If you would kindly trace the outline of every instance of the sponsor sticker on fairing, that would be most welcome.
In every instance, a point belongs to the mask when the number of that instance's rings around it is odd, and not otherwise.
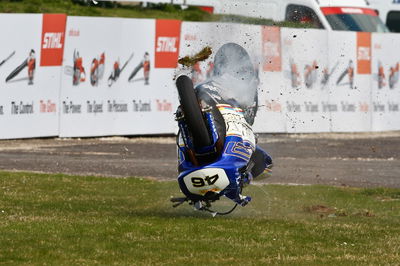
[[[236,136],[242,138],[244,142],[250,144],[251,147],[255,147],[255,137],[253,132],[251,128],[246,121],[244,117],[244,111],[240,108],[229,106],[231,105],[218,104],[217,107],[224,119],[226,126],[226,136]]]

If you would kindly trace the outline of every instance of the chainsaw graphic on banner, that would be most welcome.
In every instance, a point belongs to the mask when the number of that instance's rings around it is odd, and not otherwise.
[[[28,85],[33,85],[34,76],[36,65],[36,61],[35,52],[32,48],[27,58],[7,76],[6,81],[7,82],[16,82],[28,79]],[[18,79],[14,79],[20,72],[26,68],[28,68],[28,77]],[[9,57],[2,61],[2,63],[8,60],[15,53],[12,53]]]

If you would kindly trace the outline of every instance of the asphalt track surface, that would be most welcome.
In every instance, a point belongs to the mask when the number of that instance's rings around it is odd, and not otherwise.
[[[334,134],[314,134],[298,135],[272,134],[259,136],[259,145],[271,154],[274,160],[273,177],[259,182],[286,184],[322,184],[340,186],[369,187],[391,187],[400,188],[400,132],[380,133]],[[156,137],[136,138],[112,137],[108,138],[72,139],[42,139],[4,140],[0,141],[0,170],[74,174],[75,175],[91,175],[117,177],[143,177],[164,180],[174,180],[177,174],[176,151],[175,139],[171,137],[154,138]]]

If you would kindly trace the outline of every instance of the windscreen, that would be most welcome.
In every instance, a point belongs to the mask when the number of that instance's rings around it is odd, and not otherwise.
[[[350,31],[375,32],[388,32],[388,29],[380,19],[378,15],[374,10],[365,8],[359,8],[337,7],[326,7],[321,9],[326,17],[333,30]]]

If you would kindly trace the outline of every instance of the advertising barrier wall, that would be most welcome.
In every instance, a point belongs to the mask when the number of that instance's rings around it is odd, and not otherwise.
[[[330,131],[330,114],[323,109],[323,105],[329,101],[329,94],[326,79],[323,74],[325,69],[328,68],[328,57],[326,47],[328,47],[327,32],[320,30],[307,30],[307,34],[304,34],[304,30],[283,28],[281,32],[283,54],[282,59],[283,68],[281,73],[281,77],[284,81],[284,86],[281,92],[285,98],[286,124],[286,132],[325,132]]]
[[[348,32],[333,32],[309,29],[294,29],[271,27],[248,26],[244,32],[240,30],[240,26],[233,24],[203,23],[183,23],[182,36],[183,43],[180,55],[193,54],[209,44],[215,51],[223,44],[232,41],[242,45],[252,57],[259,73],[260,85],[258,97],[259,107],[254,127],[257,132],[280,132],[297,133],[326,132],[349,132],[399,130],[400,119],[398,118],[400,97],[398,88],[399,82],[400,60],[389,51],[395,51],[400,42],[400,37],[396,34],[379,34]],[[199,73],[208,73],[207,67],[210,63],[206,61],[195,67],[193,73],[193,80],[197,81]]]
[[[173,118],[173,113],[177,105],[173,81],[173,75],[178,57],[180,26],[180,21],[164,21],[160,24],[157,20],[139,19],[120,19],[77,17],[69,17],[66,30],[67,34],[62,77],[60,128],[60,137],[144,134],[174,133],[175,125]]]
[[[362,35],[352,32],[333,32],[329,34],[329,56],[331,68],[330,89],[330,107],[329,105],[332,123],[331,131],[335,132],[346,132],[371,131],[371,101],[370,62],[370,34],[366,33]],[[364,39],[368,40],[364,47],[360,40]],[[339,42],[333,40],[342,40]]]
[[[372,90],[371,94],[372,100],[372,131],[396,130],[400,130],[400,111],[399,107],[400,103],[400,84],[399,80],[400,66],[400,55],[396,52],[399,48],[400,40],[400,34],[372,34],[372,73],[371,78]]]
[[[64,32],[66,19],[66,15],[36,15],[14,14],[0,14],[0,35],[2,39],[0,53],[0,139],[52,136],[59,135],[58,126],[59,97],[60,89],[60,66],[62,61],[64,40]]]
[[[0,35],[8,37],[1,45],[0,56],[0,139],[53,136],[78,137],[117,135],[165,134],[177,133],[173,114],[179,103],[173,79],[181,72],[191,75],[195,85],[205,81],[212,75],[214,55],[223,44],[233,42],[244,47],[250,56],[259,79],[258,100],[258,111],[254,126],[256,132],[347,132],[400,130],[399,108],[400,102],[400,57],[396,54],[400,43],[400,34],[379,34],[284,28],[226,23],[200,23],[171,20],[71,17],[61,14],[28,15],[24,14],[0,14]],[[177,65],[178,57],[195,54],[208,45],[214,50],[212,56],[189,69]]]

